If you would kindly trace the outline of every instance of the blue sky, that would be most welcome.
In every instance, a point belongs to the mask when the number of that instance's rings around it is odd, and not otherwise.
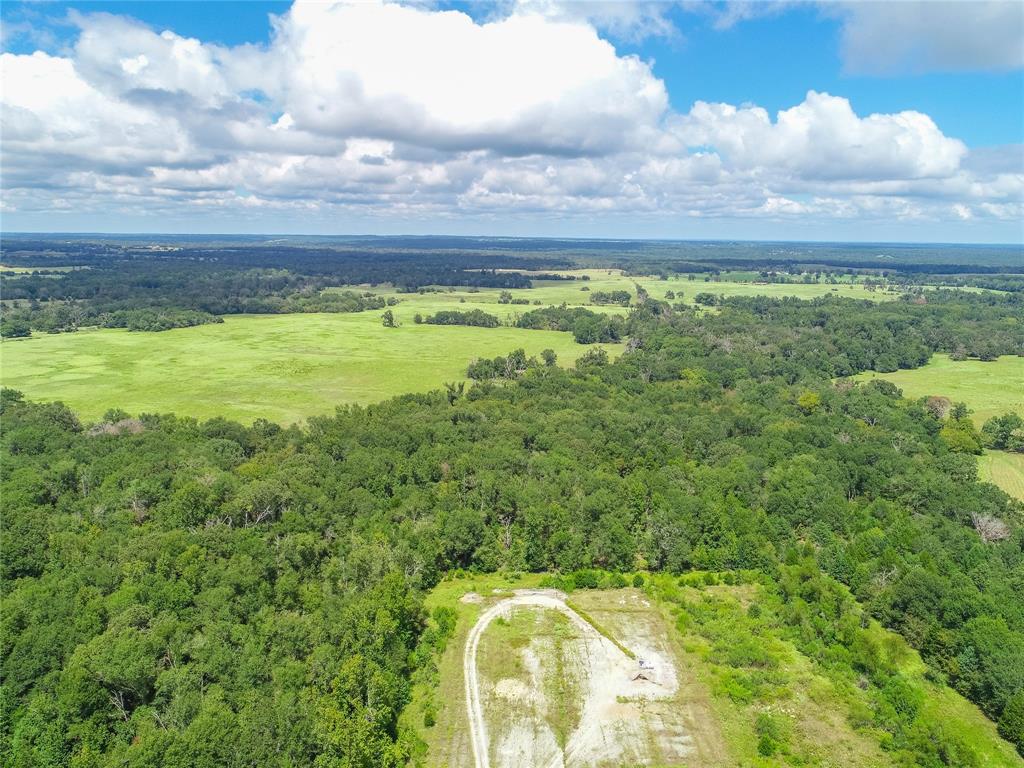
[[[1024,5],[1013,3],[875,4],[566,4],[545,2],[403,7],[399,14],[342,7],[297,11],[283,2],[3,3],[5,79],[53,83],[64,77],[69,95],[88,89],[139,124],[131,131],[90,119],[72,130],[83,150],[15,137],[2,148],[6,175],[4,229],[126,230],[440,232],[674,237],[736,236],[758,238],[1019,241],[1024,133],[1024,81],[1018,32],[1024,30]],[[26,87],[23,102],[8,104],[46,125],[68,120],[69,99],[45,104]],[[434,80],[412,89],[424,62],[439,57],[432,40],[464,56],[433,67]],[[478,47],[487,22],[501,26],[501,59]],[[472,69],[517,95],[499,104]],[[318,182],[308,187],[287,176],[299,163]],[[350,49],[377,35],[360,60],[341,49],[351,33]],[[465,91],[465,105],[435,83],[438,77]],[[268,15],[281,17],[285,32],[274,39]],[[84,131],[110,156],[99,163]],[[531,71],[527,57],[545,58],[547,71]],[[542,37],[551,50],[532,50],[530,35]],[[728,109],[694,110],[696,102],[728,105]],[[333,90],[341,82],[360,83],[356,90]],[[394,104],[394,124],[378,116]],[[198,40],[195,52],[175,41]],[[417,44],[395,44],[405,34]],[[63,174],[46,165],[64,162]]]

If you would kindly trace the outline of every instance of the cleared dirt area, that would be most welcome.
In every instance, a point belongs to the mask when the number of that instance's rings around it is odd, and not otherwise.
[[[585,618],[566,602],[565,594],[552,590],[518,590],[484,610],[469,633],[463,653],[466,712],[474,768],[502,768],[643,765],[687,765],[700,763],[685,708],[678,706],[679,681],[677,665],[659,618],[639,592],[624,589],[607,594],[613,602],[604,613],[614,617],[614,629],[594,617],[588,606]]]

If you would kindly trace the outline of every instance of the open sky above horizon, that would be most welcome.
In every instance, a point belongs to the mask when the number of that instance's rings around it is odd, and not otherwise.
[[[959,242],[1023,242],[1024,230],[1024,4],[1017,2],[578,2],[502,0],[496,3],[242,2],[7,2],[2,5],[2,226],[4,231],[451,234],[518,236]]]

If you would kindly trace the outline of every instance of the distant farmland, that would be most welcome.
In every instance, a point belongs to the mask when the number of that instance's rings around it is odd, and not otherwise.
[[[92,329],[4,341],[0,347],[3,364],[3,385],[23,391],[31,399],[61,399],[86,419],[98,419],[112,406],[133,412],[170,412],[203,418],[221,415],[248,423],[260,417],[291,424],[348,403],[369,404],[400,394],[428,391],[465,378],[467,364],[476,358],[492,358],[522,347],[531,356],[553,348],[561,365],[571,364],[590,347],[575,343],[571,333],[519,329],[416,325],[414,317],[448,310],[488,312],[507,325],[532,308],[555,305],[584,306],[593,311],[625,315],[629,308],[613,304],[592,305],[590,296],[601,291],[628,291],[635,297],[637,284],[656,299],[692,303],[696,294],[814,297],[827,295],[882,300],[895,298],[896,292],[869,291],[861,284],[847,281],[836,284],[757,284],[744,272],[739,279],[678,276],[669,280],[624,275],[619,270],[593,269],[564,272],[576,280],[536,280],[533,288],[508,290],[514,302],[502,303],[499,289],[444,288],[405,294],[387,286],[357,287],[399,302],[391,308],[400,328],[383,328],[378,310],[347,314],[310,314],[227,316],[224,323],[152,333]],[[621,345],[604,345],[614,357]]]

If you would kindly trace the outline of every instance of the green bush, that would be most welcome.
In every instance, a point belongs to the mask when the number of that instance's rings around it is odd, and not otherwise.
[[[780,717],[765,712],[758,715],[755,725],[755,732],[758,737],[758,753],[763,756],[770,757],[785,749],[788,742],[788,735],[786,725]]]

